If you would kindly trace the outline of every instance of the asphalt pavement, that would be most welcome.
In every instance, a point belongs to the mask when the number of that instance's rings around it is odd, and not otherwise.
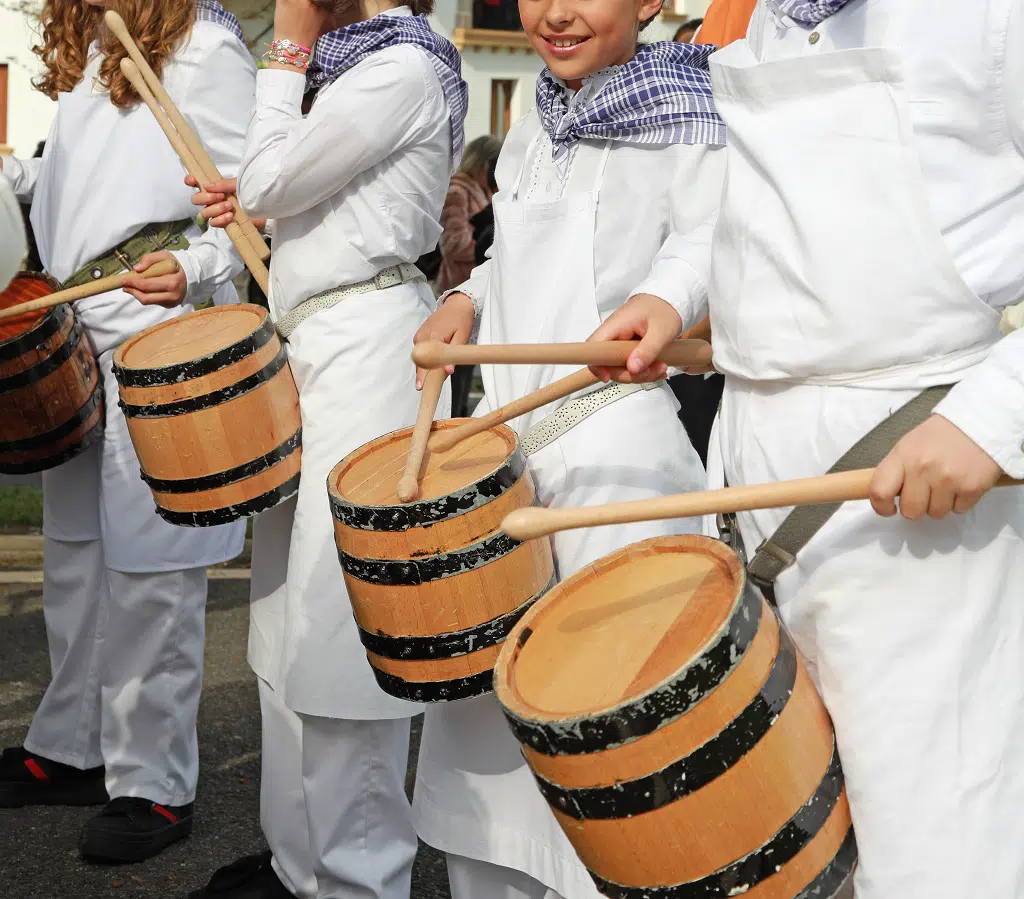
[[[84,864],[76,849],[80,828],[96,809],[38,808],[0,811],[0,899],[137,899],[142,896],[184,899],[190,891],[204,885],[214,869],[242,855],[265,850],[258,821],[259,775],[259,706],[254,679],[245,662],[248,580],[235,578],[212,580],[208,607],[205,679],[199,721],[201,764],[196,827],[192,837],[146,863],[130,866],[108,867]],[[20,745],[49,678],[49,667],[41,603],[41,586],[26,575],[25,582],[0,584],[0,746]],[[412,899],[449,899],[443,856],[422,845],[413,876]],[[419,719],[415,721],[409,780],[411,786],[418,743]]]

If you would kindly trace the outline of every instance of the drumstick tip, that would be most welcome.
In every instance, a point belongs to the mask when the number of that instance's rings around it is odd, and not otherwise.
[[[125,77],[129,79],[130,82],[135,80],[140,74],[140,72],[136,64],[130,58],[126,57],[120,61],[120,68]]]
[[[115,10],[107,10],[104,15],[104,24],[120,38],[123,34],[127,34],[127,29],[123,19]]]
[[[424,368],[433,369],[441,368],[444,364],[444,343],[429,341],[414,345],[411,356],[415,364]]]
[[[415,477],[407,476],[403,476],[400,480],[396,492],[399,500],[404,503],[412,501],[416,499],[419,493],[419,485]]]
[[[502,521],[501,526],[502,531],[511,538],[522,542],[546,536],[551,532],[545,525],[545,510],[537,508],[522,508],[511,511]]]

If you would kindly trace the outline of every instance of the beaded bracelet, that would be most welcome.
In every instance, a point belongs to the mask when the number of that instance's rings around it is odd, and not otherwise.
[[[272,43],[266,45],[271,50],[279,50],[291,55],[296,55],[303,54],[307,56],[311,55],[312,50],[288,39],[275,39]]]

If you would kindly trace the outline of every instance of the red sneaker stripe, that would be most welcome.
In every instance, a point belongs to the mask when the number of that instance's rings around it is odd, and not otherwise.
[[[35,778],[41,781],[48,781],[49,779],[48,775],[34,759],[27,759],[24,763],[26,767]]]
[[[168,819],[172,823],[178,823],[177,817],[166,808],[158,804],[153,804],[153,811],[154,811]]]

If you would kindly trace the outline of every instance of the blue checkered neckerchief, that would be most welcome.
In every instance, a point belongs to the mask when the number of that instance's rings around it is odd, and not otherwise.
[[[551,140],[555,163],[563,160],[576,142],[582,139],[615,140],[633,144],[706,144],[720,146],[725,144],[727,130],[714,105],[707,59],[717,47],[666,42],[640,46],[632,60],[611,70],[610,77],[594,95],[575,104],[567,99],[564,84],[545,68],[537,83],[536,102],[544,128]]]
[[[461,159],[464,141],[463,125],[468,109],[468,86],[461,76],[461,59],[453,43],[433,32],[425,17],[414,15],[379,14],[368,20],[355,23],[324,34],[315,42],[307,74],[307,89],[317,91],[330,84],[341,75],[375,52],[400,44],[412,44],[425,50],[441,82],[450,115],[453,154],[452,167],[456,167]]]
[[[245,38],[238,19],[215,0],[196,0],[196,20],[212,22],[221,26],[235,34],[238,39],[245,43]]]
[[[816,26],[846,6],[852,0],[770,0],[779,13],[788,16],[804,25]]]

